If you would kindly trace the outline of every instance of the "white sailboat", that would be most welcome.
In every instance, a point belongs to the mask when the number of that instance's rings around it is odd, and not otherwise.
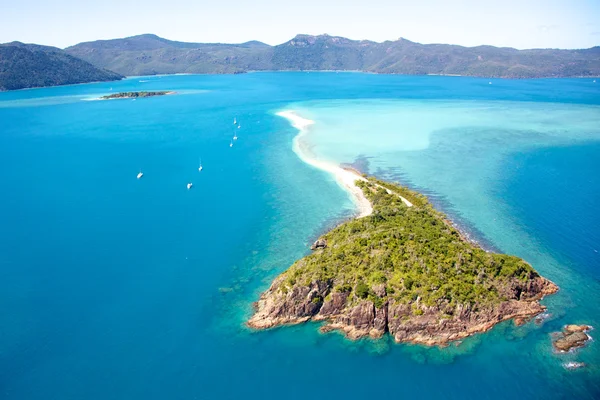
[[[233,139],[230,143],[230,148],[233,147]]]
[[[235,117],[234,116],[233,124],[235,125],[237,122]]]
[[[201,172],[203,169],[201,158],[200,159],[198,171]]]
[[[233,139],[235,142],[238,138],[236,133],[234,133]]]
[[[143,173],[140,169],[140,171],[137,175],[137,179],[139,179],[143,177]]]
[[[188,183],[187,186],[187,188],[188,190],[192,188],[193,184],[192,183]]]

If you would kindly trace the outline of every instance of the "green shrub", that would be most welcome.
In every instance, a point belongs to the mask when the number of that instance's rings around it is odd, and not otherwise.
[[[364,299],[369,295],[369,288],[364,282],[360,281],[356,286],[355,292],[358,297]]]

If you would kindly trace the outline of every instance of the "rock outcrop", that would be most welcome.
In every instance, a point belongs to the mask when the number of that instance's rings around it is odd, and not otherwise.
[[[311,250],[323,249],[327,247],[327,241],[324,239],[320,238],[311,245]]]
[[[583,325],[566,325],[561,332],[556,335],[557,337],[553,343],[555,349],[560,352],[566,352],[584,346],[586,342],[591,338],[587,333],[591,328],[591,326]]]

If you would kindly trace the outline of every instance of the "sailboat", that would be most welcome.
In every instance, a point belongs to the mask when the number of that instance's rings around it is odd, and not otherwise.
[[[137,175],[137,179],[139,179],[143,177],[143,173],[140,169],[140,171]]]
[[[188,190],[192,188],[193,184],[192,183],[188,183],[187,186],[187,188]]]
[[[233,147],[233,141],[230,142],[230,147]]]
[[[201,158],[200,159],[198,171],[201,172],[203,169]]]
[[[236,133],[234,133],[233,139],[235,142],[238,138]]]
[[[235,117],[234,116],[233,124],[235,125],[237,122]]]

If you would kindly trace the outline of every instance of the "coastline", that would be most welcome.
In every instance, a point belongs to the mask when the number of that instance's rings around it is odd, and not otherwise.
[[[151,75],[125,75],[121,78],[115,80],[95,81],[44,86],[26,87],[15,89],[0,89],[0,93],[31,90],[35,90],[58,87],[64,87],[112,82],[119,82],[125,80],[139,79],[141,77],[158,77],[181,76],[204,76],[227,75],[251,74],[270,73],[306,72],[323,73],[355,73],[373,75],[385,75],[415,77],[421,77],[434,76],[484,79],[517,80],[533,80],[556,79],[598,79],[600,76],[594,75],[556,76],[545,76],[529,78],[520,78],[508,77],[469,75],[449,74],[412,74],[390,73],[383,73],[370,71],[352,70],[247,70],[249,71],[226,73],[167,73]]]
[[[287,119],[290,124],[300,132],[293,138],[293,150],[300,159],[307,164],[326,172],[330,173],[335,179],[339,186],[343,188],[350,196],[357,209],[356,219],[370,215],[374,211],[371,203],[366,197],[363,192],[355,183],[357,180],[366,181],[358,172],[329,162],[317,159],[311,152],[308,143],[304,140],[310,126],[314,124],[314,121],[302,117],[292,110],[284,110],[276,113],[277,116]]]
[[[122,78],[114,80],[96,81],[85,82],[56,85],[39,86],[31,87],[27,87],[16,89],[0,89],[0,93],[4,93],[20,91],[35,90],[51,88],[76,86],[90,84],[97,84],[111,82],[119,82],[128,78],[124,75]]]

